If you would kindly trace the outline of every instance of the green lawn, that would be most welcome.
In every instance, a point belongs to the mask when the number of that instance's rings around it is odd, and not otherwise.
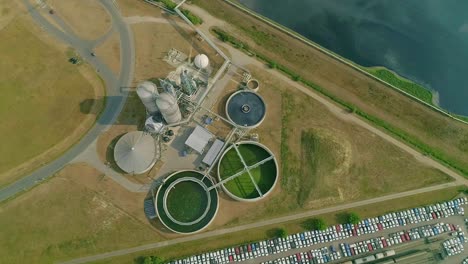
[[[205,191],[203,187],[194,182],[188,181],[179,183],[169,192],[167,199],[167,207],[170,214],[177,220],[183,222],[190,222],[195,220],[201,216],[205,210],[208,202],[208,198]]]
[[[242,175],[224,184],[225,187],[234,195],[239,197],[248,199],[257,198],[259,195],[248,173],[243,173]],[[276,166],[274,161],[270,160],[264,164],[251,170],[250,171],[256,183],[262,192],[265,193],[270,190],[274,183],[276,178]],[[220,164],[220,169],[221,179],[225,179],[242,170],[244,167],[237,153],[233,147],[224,156]],[[271,155],[266,150],[258,146],[250,144],[242,144],[237,147],[247,165],[251,166],[269,157]]]
[[[372,67],[368,68],[363,69],[378,78],[416,97],[432,105],[433,96],[431,91],[418,84],[406,79],[401,77],[389,70],[385,68],[381,67]]]
[[[171,177],[161,186],[156,198],[157,210],[160,220],[173,230],[182,233],[188,233],[195,232],[205,227],[214,217],[218,206],[218,198],[216,190],[212,189],[209,193],[209,199],[211,199],[210,208],[206,216],[199,222],[195,224],[186,226],[177,224],[171,221],[164,212],[163,203],[163,199],[164,193],[172,182],[180,178],[187,177],[193,177],[201,180],[204,176],[198,172],[190,171],[185,171]],[[194,190],[196,193],[189,194],[185,194],[181,197],[177,197],[177,195],[181,195],[178,190],[174,195],[174,199],[170,199],[171,203],[168,207],[172,208],[170,212],[177,220],[190,219],[196,219],[200,214],[200,210],[204,211],[206,207],[202,205],[207,203],[202,201],[194,203],[190,198],[200,199],[200,187],[184,185],[181,191],[186,190]],[[204,184],[208,187],[212,186],[212,182],[207,178],[203,179]],[[180,210],[178,210],[177,206],[181,206]],[[187,209],[191,207],[198,207],[196,208]],[[188,210],[189,212],[183,211]]]

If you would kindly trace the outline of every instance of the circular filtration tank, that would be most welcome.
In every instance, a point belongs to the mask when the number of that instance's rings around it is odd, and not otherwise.
[[[229,97],[226,106],[226,114],[229,120],[240,126],[248,128],[254,128],[260,125],[264,119],[266,114],[266,105],[262,97],[254,92],[248,91],[238,91]]]
[[[222,185],[223,190],[233,199],[241,201],[257,201],[267,196],[272,191],[278,180],[278,169],[276,160],[273,153],[265,146],[259,143],[250,141],[243,141],[230,146],[222,155],[218,164],[218,177],[220,181],[226,180],[233,176],[236,176]],[[257,186],[260,191],[262,195],[258,193]]]
[[[187,234],[197,232],[207,227],[213,221],[218,209],[218,194],[216,188],[209,190],[207,189],[213,186],[213,182],[202,174],[195,171],[188,170],[176,172],[167,177],[157,191],[155,198],[155,207],[161,223],[173,232]]]

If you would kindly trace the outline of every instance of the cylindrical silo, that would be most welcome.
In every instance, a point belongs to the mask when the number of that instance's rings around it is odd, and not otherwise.
[[[147,81],[145,81],[138,84],[137,87],[136,91],[140,99],[145,106],[149,114],[153,114],[159,111],[155,100],[158,94],[157,88],[155,84],[151,82]]]
[[[180,110],[176,99],[171,95],[165,92],[160,94],[159,94],[156,99],[156,104],[163,117],[168,124],[173,124],[181,121],[182,118]]]

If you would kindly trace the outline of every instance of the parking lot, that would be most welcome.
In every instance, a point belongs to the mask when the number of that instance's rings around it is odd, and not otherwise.
[[[322,231],[311,231],[290,235],[285,238],[277,238],[211,252],[171,262],[175,263],[244,263],[327,263],[331,262],[340,263],[359,258],[368,257],[367,261],[371,261],[379,253],[384,254],[384,258],[387,251],[412,242],[439,237],[444,234],[453,236],[453,240],[463,241],[453,248],[452,256],[448,256],[449,263],[461,263],[466,253],[462,251],[463,246],[467,241],[464,236],[467,230],[464,215],[467,202],[467,198],[460,198],[455,200],[424,207],[415,208],[362,220],[357,225],[347,224],[332,226]],[[444,255],[450,255],[446,249]]]

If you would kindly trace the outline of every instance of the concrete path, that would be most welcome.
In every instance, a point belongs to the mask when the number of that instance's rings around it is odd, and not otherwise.
[[[133,79],[134,63],[135,59],[133,38],[132,33],[129,27],[123,20],[115,4],[112,0],[99,0],[102,5],[106,8],[112,19],[113,27],[120,35],[121,54],[121,63],[120,76],[116,77],[107,65],[97,56],[92,56],[92,43],[81,39],[72,32],[65,32],[63,28],[59,28],[49,22],[43,15],[49,15],[47,5],[43,4],[42,8],[33,6],[29,0],[23,0],[23,1],[34,21],[48,33],[55,37],[62,42],[74,48],[79,55],[87,62],[95,68],[105,82],[106,88],[106,106],[96,123],[80,141],[60,157],[8,186],[0,190],[0,202],[12,197],[23,191],[27,190],[46,179],[52,176],[87,148],[102,132],[107,130],[111,124],[113,124],[121,111],[127,98],[127,94],[122,92],[122,88],[128,87]]]

